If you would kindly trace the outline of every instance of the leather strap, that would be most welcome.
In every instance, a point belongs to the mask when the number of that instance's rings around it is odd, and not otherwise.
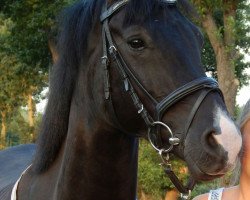
[[[195,185],[196,185],[196,181],[191,177],[189,177],[188,182],[186,186],[184,186],[177,176],[176,176],[174,172],[171,168],[172,167],[166,167],[165,170],[164,170],[167,175],[171,181],[180,193],[187,195],[189,195],[190,191],[192,191]]]
[[[166,97],[158,104],[156,108],[157,112],[157,120],[161,120],[163,113],[170,107],[179,101],[183,98],[195,92],[196,91],[206,88],[213,88],[217,90],[218,86],[218,82],[213,79],[208,77],[203,77],[196,79],[182,86],[176,90],[171,93]],[[219,88],[218,91],[220,91]]]
[[[104,71],[104,90],[105,98],[107,101],[110,97],[110,91],[111,85],[110,85],[109,68],[109,62],[107,50],[106,45],[107,47],[106,40],[107,39],[103,39],[103,55],[101,59],[101,61],[102,67]],[[106,36],[104,28],[103,27],[102,33],[102,37],[105,38]]]
[[[134,88],[130,80],[131,77],[136,83],[152,101],[156,104],[157,102],[147,91],[138,80],[130,70],[117,49],[113,41],[111,33],[108,24],[108,18],[105,18],[103,22],[103,41],[103,54],[102,61],[104,68],[105,72],[104,74],[105,78],[104,79],[105,83],[104,87],[105,93],[105,97],[106,99],[110,98],[110,87],[109,80],[108,82],[109,77],[107,74],[108,70],[107,61],[108,56],[107,53],[107,49],[109,49],[109,53],[114,61],[116,62],[118,69],[119,73],[120,73],[123,80],[124,84],[125,91],[129,93],[138,112],[142,117],[147,125],[147,126],[151,126],[152,122],[152,118],[147,112],[134,89]],[[127,1],[122,1],[122,3],[110,7],[109,10],[111,9],[114,13],[116,11],[114,8],[118,9],[127,3]],[[106,12],[103,13],[109,13],[111,17],[111,12]]]
[[[114,13],[118,11],[124,6],[128,3],[129,0],[122,0],[124,1],[120,1],[116,3],[115,3],[111,6],[105,11],[101,14],[100,19],[101,23],[102,22],[105,20],[110,18]]]
[[[126,63],[118,50],[116,48],[116,50],[115,54],[116,52],[115,58],[117,61],[118,62],[119,62],[122,67],[124,71],[129,77],[129,78],[133,80],[136,84],[144,93],[151,101],[152,103],[156,105],[158,103],[157,101],[147,90],[141,83],[135,75],[131,70]]]
[[[202,92],[196,101],[190,113],[185,126],[184,131],[183,137],[186,138],[186,136],[191,125],[197,112],[203,101],[209,93],[213,91],[217,91],[219,89],[215,88],[210,88],[212,89],[204,90]]]
[[[172,169],[167,167],[165,170],[166,175],[167,174],[171,181],[180,193],[187,194],[189,193],[189,189],[184,186],[180,181],[179,179],[172,170]]]
[[[138,114],[140,114],[144,120],[147,126],[150,127],[153,121],[151,116],[148,113],[143,104],[136,93],[132,84],[129,78],[131,77],[129,76],[128,76],[123,67],[124,66],[121,61],[120,58],[121,58],[119,55],[117,50],[113,49],[113,50],[114,51],[110,52],[113,58],[116,62],[119,69],[121,75],[123,79],[126,92],[130,92],[129,93],[134,104],[138,112]]]

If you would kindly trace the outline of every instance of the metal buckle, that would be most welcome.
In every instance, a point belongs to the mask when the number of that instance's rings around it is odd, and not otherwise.
[[[176,4],[177,2],[177,0],[164,0],[167,4],[172,5]]]
[[[173,149],[174,145],[178,145],[180,143],[180,139],[176,137],[175,138],[172,132],[172,131],[169,126],[168,127],[165,123],[158,121],[156,121],[152,123],[151,127],[149,127],[148,132],[148,139],[153,148],[160,154],[166,153],[165,154],[169,152]],[[169,148],[166,149],[164,148],[159,149],[154,143],[152,140],[151,135],[151,128],[157,125],[158,125],[162,126],[166,129],[167,129],[170,134],[169,143],[170,144]]]
[[[113,6],[112,10],[114,11],[118,8],[124,4],[125,4],[130,0],[124,0],[120,2],[119,2],[115,5]]]
[[[102,58],[101,56],[101,61],[103,65],[107,66],[109,64],[109,60],[107,56],[103,56]]]
[[[144,109],[144,107],[142,103],[141,106],[140,110],[138,110],[138,114],[142,113],[142,112]]]
[[[109,53],[112,54],[116,53],[117,51],[116,47],[113,45],[109,47]]]
[[[190,199],[191,195],[191,191],[192,192],[190,189],[188,194],[185,194],[181,193],[180,195],[181,199],[186,200]]]

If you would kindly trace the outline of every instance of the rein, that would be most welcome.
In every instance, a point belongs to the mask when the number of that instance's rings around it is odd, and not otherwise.
[[[108,9],[106,4],[104,5],[100,20],[102,24],[103,55],[101,61],[104,72],[104,89],[105,99],[110,102],[110,106],[114,120],[119,128],[123,128],[116,117],[116,113],[112,102],[109,70],[110,64],[110,58],[117,63],[116,64],[124,85],[125,91],[129,93],[132,100],[139,114],[140,114],[148,128],[148,139],[154,149],[158,152],[161,157],[163,162],[163,166],[165,166],[165,172],[175,186],[179,191],[183,199],[188,199],[195,184],[195,180],[191,177],[187,186],[184,186],[172,170],[169,157],[169,154],[175,145],[179,145],[181,141],[181,138],[175,136],[169,126],[161,121],[165,111],[185,97],[190,95],[197,91],[203,90],[197,99],[187,119],[182,139],[185,139],[189,129],[198,110],[203,101],[210,92],[215,91],[219,92],[223,99],[223,95],[217,83],[214,79],[207,77],[200,77],[180,87],[165,97],[162,101],[158,102],[147,90],[140,82],[130,69],[120,53],[113,40],[109,25],[109,19],[130,1],[128,0],[123,0],[113,4]],[[131,82],[132,80],[138,87],[152,102],[155,108],[154,118],[150,115],[137,94]],[[169,134],[169,146],[166,148],[158,144],[162,144],[159,131],[159,126],[167,130]],[[164,0],[168,5],[176,5],[176,0]]]

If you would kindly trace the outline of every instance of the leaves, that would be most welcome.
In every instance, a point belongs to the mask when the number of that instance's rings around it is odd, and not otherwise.
[[[140,190],[144,190],[142,191],[146,193],[151,195],[153,199],[158,200],[165,195],[166,192],[174,187],[172,183],[167,176],[164,171],[164,168],[159,165],[159,164],[163,162],[161,161],[160,157],[150,145],[147,141],[140,140],[139,161],[138,173],[139,181],[138,179],[139,183]],[[188,176],[186,167],[182,161],[176,159],[171,157],[171,163],[176,174],[182,181],[186,181]]]
[[[56,23],[56,16],[65,4],[65,2],[57,0],[51,1],[25,0],[16,1],[6,0],[1,0],[0,7],[0,72],[0,111],[4,111],[7,112],[7,116],[11,116],[11,114],[21,106],[25,106],[26,104],[28,94],[39,95],[44,87],[48,85],[48,70],[51,63],[51,58],[48,46],[48,39],[50,31]]]
[[[48,83],[48,70],[51,63],[51,56],[48,47],[48,36],[51,30],[56,23],[56,16],[65,4],[65,2],[57,0],[51,1],[25,0],[18,1],[2,0],[0,6],[0,53],[1,61],[0,59],[1,67],[0,65],[1,73],[0,81],[1,87],[1,104],[5,104],[7,100],[9,101],[16,101],[16,105],[20,105],[18,99],[23,99],[26,95],[30,93],[34,95],[39,94]],[[11,100],[12,97],[16,97]]]
[[[8,110],[12,110],[18,103],[18,101],[21,97],[19,91],[16,89],[19,88],[21,83],[20,80],[19,78],[18,80],[15,72],[18,67],[19,69],[19,64],[16,59],[15,56],[9,54],[10,49],[10,45],[8,43],[4,42],[11,34],[10,30],[13,25],[13,22],[9,19],[4,19],[3,15],[0,15],[0,43],[4,44],[0,47],[0,72],[1,70],[0,77],[0,109],[1,111]]]
[[[232,51],[232,55],[235,59],[235,74],[238,79],[240,83],[240,87],[247,84],[249,77],[244,74],[244,70],[250,67],[250,63],[245,62],[243,53],[245,54],[249,53],[250,43],[250,24],[248,23],[250,19],[250,14],[249,3],[246,1],[218,1],[206,0],[208,1],[193,0],[194,5],[198,8],[203,15],[209,10],[210,14],[211,12],[218,29],[216,35],[224,41],[224,45],[227,46],[227,51]],[[216,60],[214,51],[206,34],[204,29],[205,37],[205,44],[202,53],[202,57],[203,63],[207,71],[212,72],[212,75],[217,78]],[[227,20],[227,26],[234,28],[230,33],[225,33],[225,31],[229,31],[225,27],[225,23],[224,19],[225,9],[228,13],[230,9],[236,9],[235,17],[229,16]],[[231,35],[229,36],[235,38],[235,42],[227,44],[225,36],[227,34]]]

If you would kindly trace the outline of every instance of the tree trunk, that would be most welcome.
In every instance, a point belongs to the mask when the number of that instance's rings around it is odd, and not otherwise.
[[[229,16],[228,11],[226,16],[224,14],[224,21],[227,32],[224,35],[224,39],[219,30],[216,24],[211,13],[208,13],[203,17],[202,24],[208,36],[215,53],[217,65],[217,69],[218,81],[221,89],[224,95],[226,105],[230,114],[233,116],[234,115],[236,99],[237,92],[239,85],[239,81],[235,75],[235,52],[234,54],[235,48],[235,41],[233,35],[233,24],[231,21],[233,20],[233,16]]]
[[[1,129],[0,142],[0,148],[1,150],[4,146],[5,148],[6,138],[7,131],[6,118],[6,113],[5,111],[1,111],[1,121],[2,121],[1,125]]]
[[[34,127],[34,116],[33,101],[32,96],[30,93],[28,96],[28,117],[29,125],[30,127]]]
[[[217,64],[218,81],[221,89],[223,92],[227,108],[229,112],[233,117],[235,113],[236,98],[237,92],[239,85],[239,81],[235,76],[234,69],[235,71],[234,61],[231,60],[228,54],[224,48],[221,48],[216,56]]]
[[[178,200],[179,194],[179,192],[175,189],[173,189],[171,190],[166,193],[165,200]]]
[[[34,129],[35,121],[34,108],[34,104],[33,99],[31,94],[29,94],[28,97],[28,119],[30,130],[30,136],[32,143],[34,140]]]

